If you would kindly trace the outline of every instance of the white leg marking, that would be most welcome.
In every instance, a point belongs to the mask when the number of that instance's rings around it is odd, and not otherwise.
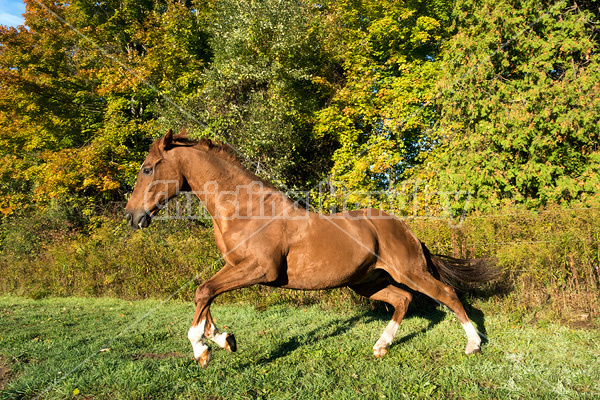
[[[477,342],[479,345],[481,342],[481,340],[476,330],[470,321],[462,325],[466,333],[468,340]]]
[[[205,337],[209,339],[218,345],[219,347],[231,350],[228,343],[227,342],[228,333],[224,332],[223,333],[219,333],[217,327],[216,327],[213,322],[208,329],[209,333]]]
[[[468,342],[465,352],[466,354],[470,354],[480,349],[479,348],[481,343],[481,339],[471,322],[466,322],[468,323],[462,324],[463,328],[465,331],[467,336]]]
[[[208,347],[203,341],[206,321],[204,318],[197,326],[192,326],[188,332],[188,338],[192,345],[194,353],[194,357],[197,359],[205,352],[207,351]]]
[[[228,345],[226,341],[228,334],[225,332],[221,333],[217,333],[213,335],[210,339],[215,343],[222,348],[224,348]]]
[[[379,348],[386,347],[391,344],[397,332],[399,325],[397,322],[392,320],[388,325],[377,342],[376,343],[373,348],[374,350]]]

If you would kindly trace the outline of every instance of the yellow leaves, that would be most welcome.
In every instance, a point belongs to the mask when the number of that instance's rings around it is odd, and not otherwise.
[[[123,68],[125,67],[119,65],[117,66],[108,66],[99,71],[98,72],[97,77],[101,79],[103,83],[98,89],[98,94],[102,96],[118,94],[130,91],[134,91],[145,85],[144,81],[148,80],[151,72],[145,66],[131,67]],[[132,65],[132,61],[127,61],[125,65]]]
[[[327,80],[326,78],[319,76],[313,76],[311,79],[311,83],[315,84],[319,88],[321,92],[331,92],[335,90],[335,85]]]
[[[4,193],[0,198],[0,213],[6,216],[11,215],[21,210],[27,206],[28,202],[27,196],[20,193]]]
[[[390,173],[403,158],[400,147],[395,142],[384,136],[371,135],[365,144],[359,145],[356,140],[342,140],[343,146],[333,154],[334,166],[332,169],[332,175],[336,181],[342,182],[347,189],[352,191],[359,190],[369,190],[378,189],[377,185],[381,182],[381,178],[373,180],[374,175],[384,175]]]
[[[35,195],[40,198],[62,198],[72,196],[79,192],[90,189],[101,192],[111,191],[120,187],[117,177],[118,169],[116,163],[110,161],[111,151],[106,144],[93,143],[82,148],[74,149],[64,149],[54,152],[45,152],[42,157],[45,162],[37,171],[38,185],[35,189]]]

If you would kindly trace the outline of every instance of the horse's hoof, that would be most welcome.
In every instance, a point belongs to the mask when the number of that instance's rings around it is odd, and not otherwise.
[[[235,337],[233,334],[227,334],[226,341],[225,339],[225,344],[224,348],[229,351],[232,352],[236,352],[237,350],[237,345]]]
[[[479,346],[477,345],[472,345],[474,346],[468,345],[467,346],[465,350],[466,355],[479,354],[481,353],[481,350]]]
[[[373,353],[375,357],[376,358],[380,358],[386,355],[388,350],[387,346],[383,346],[385,347],[381,347],[375,348],[373,349]]]
[[[212,350],[208,347],[196,360],[200,366],[204,369],[206,369],[212,357]]]

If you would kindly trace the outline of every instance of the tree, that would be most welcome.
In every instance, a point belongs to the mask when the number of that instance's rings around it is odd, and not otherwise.
[[[434,135],[440,144],[426,159],[427,165],[417,174],[420,178],[430,180],[440,190],[470,192],[473,197],[471,208],[486,210],[511,204],[535,208],[551,203],[571,204],[589,199],[600,188],[600,72],[598,55],[598,8],[594,12],[580,8],[577,2],[542,2],[525,0],[518,3],[510,2],[460,0],[455,7],[452,38],[443,46],[444,77],[439,84],[441,95],[436,102],[441,117]]]
[[[2,176],[2,210],[6,215],[31,203],[31,190],[36,187],[36,176],[43,166],[43,152],[56,151],[66,147],[80,146],[85,143],[84,131],[99,122],[99,113],[95,112],[101,100],[92,93],[89,83],[76,77],[69,51],[78,42],[75,33],[63,25],[44,8],[32,1],[27,7],[26,22],[30,28],[0,28],[0,60],[2,83],[0,87],[0,147],[3,159]],[[54,4],[51,9],[59,15],[63,14],[64,7]]]
[[[313,135],[314,113],[323,107],[332,95],[336,69],[324,43],[327,13],[323,7],[308,2],[254,1],[236,1],[229,0],[219,2],[216,10],[211,42],[214,55],[211,66],[203,77],[205,86],[185,106],[185,110],[192,110],[192,115],[174,112],[172,119],[182,120],[197,133],[216,137],[234,146],[255,163],[248,167],[256,169],[282,188],[302,189],[315,183],[325,175],[330,166],[329,159],[336,142],[326,137],[317,138]]]
[[[408,176],[408,171],[420,162],[419,154],[429,149],[431,144],[427,133],[437,118],[435,108],[429,105],[436,92],[435,85],[441,74],[439,58],[440,47],[446,36],[446,29],[452,9],[450,1],[365,1],[349,0],[336,3],[336,35],[331,46],[338,48],[337,60],[343,66],[344,80],[337,90],[329,106],[318,113],[315,131],[317,136],[333,136],[341,144],[332,157],[334,163],[330,177],[351,192],[392,189]],[[360,199],[349,199],[354,202]]]
[[[124,187],[133,182],[138,165],[147,150],[161,108],[156,106],[166,98],[174,102],[195,91],[196,77],[211,57],[204,27],[206,14],[195,9],[193,4],[174,1],[114,1],[99,2],[75,1],[68,4],[28,1],[25,19],[27,28],[10,29],[4,28],[0,31],[0,63],[2,78],[0,89],[0,150],[5,162],[0,170],[1,210],[6,215],[35,202],[39,207],[51,200],[81,205],[90,209],[106,201],[122,198]]]

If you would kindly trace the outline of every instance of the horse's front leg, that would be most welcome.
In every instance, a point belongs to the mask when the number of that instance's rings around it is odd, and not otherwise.
[[[226,332],[219,332],[214,322],[210,313],[210,309],[207,309],[207,322],[205,326],[205,337],[209,339],[215,343],[220,347],[234,353],[237,349],[236,341],[234,335],[230,334]]]
[[[210,312],[210,308],[206,307],[204,315],[199,318],[200,322],[196,325],[191,327],[188,333],[188,338],[192,345],[194,353],[194,357],[202,367],[206,367],[210,361],[212,354],[210,347],[206,344],[204,338],[209,339],[222,348],[234,352],[238,349],[234,335],[224,332],[219,332],[215,325]]]
[[[204,340],[207,322],[209,313],[208,308],[206,308],[204,313],[200,314],[198,312],[198,306],[194,317],[192,325],[188,332],[188,338],[192,345],[195,360],[205,369],[210,361],[212,353],[210,347],[206,344]]]
[[[198,287],[195,295],[196,309],[191,328],[188,332],[188,338],[193,346],[194,357],[203,368],[207,367],[210,361],[212,353],[210,348],[205,342],[205,338],[212,340],[221,347],[232,351],[236,351],[236,342],[234,336],[225,332],[219,334],[210,314],[209,307],[215,297],[225,292],[258,284],[272,282],[277,278],[277,270],[274,266],[270,268],[260,267],[254,260],[234,266],[227,264],[216,274],[210,279]]]

